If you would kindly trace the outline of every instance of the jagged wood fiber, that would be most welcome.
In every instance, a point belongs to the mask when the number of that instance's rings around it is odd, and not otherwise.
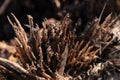
[[[71,15],[67,14],[64,18],[64,19],[53,24],[52,23],[48,23],[47,19],[44,19],[43,26],[41,29],[37,24],[33,22],[33,20],[32,16],[28,15],[29,26],[30,28],[30,33],[28,34],[25,32],[17,18],[16,18],[14,14],[12,14],[12,18],[13,17],[15,21],[11,21],[13,20],[9,18],[11,17],[7,17],[15,32],[16,36],[15,40],[16,48],[19,54],[20,64],[20,66],[16,66],[19,65],[1,58],[0,59],[0,72],[2,72],[4,76],[5,75],[10,74],[8,77],[14,80],[14,79],[19,80],[23,79],[26,80],[67,80],[72,79],[72,80],[77,78],[79,80],[80,78],[78,77],[82,76],[83,78],[82,79],[84,80],[83,73],[87,74],[87,72],[90,68],[90,66],[94,64],[97,59],[99,59],[102,54],[107,54],[102,52],[111,44],[113,40],[110,27],[111,14],[109,15],[108,16],[102,24],[99,24],[99,20],[97,19],[93,21],[89,27],[86,27],[85,31],[79,36],[77,36],[74,32],[74,26],[72,26],[72,22],[70,18],[68,17]]]

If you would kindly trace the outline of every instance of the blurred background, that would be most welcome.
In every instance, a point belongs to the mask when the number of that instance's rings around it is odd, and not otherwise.
[[[0,0],[0,40],[10,41],[14,36],[14,32],[9,23],[6,17],[10,15],[10,13],[14,13],[20,21],[26,31],[29,31],[29,28],[25,27],[24,24],[28,24],[27,17],[27,15],[32,15],[34,19],[34,22],[38,23],[41,28],[41,24],[44,18],[58,20],[62,19],[65,15],[66,13],[70,13],[71,14],[71,18],[73,22],[73,26],[74,24],[78,31],[78,32],[83,30],[87,23],[92,21],[95,17],[99,17],[100,14],[102,10],[105,3],[107,3],[107,7],[106,5],[101,21],[102,22],[105,18],[106,16],[112,12],[113,13],[113,17],[117,16],[119,14],[120,6],[120,0]],[[80,27],[81,25],[81,29]]]

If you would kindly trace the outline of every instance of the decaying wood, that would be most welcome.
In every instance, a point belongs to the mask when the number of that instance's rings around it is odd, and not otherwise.
[[[41,29],[37,24],[33,22],[33,20],[32,16],[28,15],[29,26],[30,28],[30,33],[28,34],[25,32],[17,18],[16,18],[14,14],[12,14],[12,15],[15,20],[16,21],[11,21],[13,20],[9,18],[11,17],[7,17],[14,30],[16,34],[15,42],[17,50],[20,56],[20,60],[21,66],[16,66],[19,64],[15,64],[4,59],[0,58],[0,70],[3,69],[2,73],[7,73],[11,74],[11,79],[14,75],[14,78],[18,80],[23,77],[24,77],[25,80],[36,80],[48,79],[46,80],[61,80],[78,79],[78,80],[83,78],[83,80],[88,79],[90,78],[84,77],[84,75],[91,76],[89,75],[96,76],[93,72],[97,73],[98,70],[103,70],[107,67],[106,63],[101,64],[99,64],[104,66],[102,68],[98,68],[99,66],[94,63],[98,64],[97,60],[101,58],[102,55],[106,54],[108,54],[103,52],[113,43],[113,36],[111,32],[110,21],[111,23],[111,14],[109,15],[108,16],[102,24],[99,24],[99,19],[95,19],[85,30],[81,35],[77,35],[73,33],[74,27],[71,23],[70,15],[68,13],[64,18],[64,19],[60,21],[56,21],[55,23],[48,23],[50,22],[46,20],[48,19],[44,19],[43,26]],[[19,79],[17,79],[17,75],[16,72],[24,76],[19,76]],[[97,68],[97,71],[95,69]]]
[[[32,74],[28,74],[27,70],[26,70],[22,67],[18,65],[18,64],[8,60],[1,58],[0,59],[0,69],[2,70],[3,68],[4,72],[3,70],[4,74],[8,74],[12,76],[14,80],[15,77],[17,80],[19,80],[23,79],[27,80],[32,79],[32,80],[43,79],[43,78],[38,77]],[[1,70],[1,72],[2,72],[2,71]]]

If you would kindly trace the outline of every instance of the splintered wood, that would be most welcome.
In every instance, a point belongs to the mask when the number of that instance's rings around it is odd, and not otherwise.
[[[46,19],[44,19],[43,26],[41,29],[37,24],[33,22],[33,20],[32,16],[28,15],[29,26],[30,28],[30,33],[28,34],[25,32],[22,26],[13,13],[12,16],[13,17],[15,21],[11,21],[13,20],[9,18],[11,17],[7,17],[15,32],[16,36],[15,41],[17,51],[19,54],[20,58],[20,66],[21,67],[15,66],[19,64],[13,64],[13,63],[6,60],[0,58],[0,69],[5,69],[1,71],[5,73],[3,75],[7,73],[12,74],[10,75],[8,76],[12,79],[15,79],[20,80],[20,78],[24,78],[24,80],[51,80],[58,80],[81,79],[88,79],[83,77],[85,75],[89,75],[91,73],[89,69],[92,69],[91,66],[94,67],[95,64],[97,59],[100,59],[101,55],[106,54],[108,53],[103,53],[104,50],[107,49],[110,44],[112,44],[113,39],[113,35],[111,33],[110,23],[111,17],[111,13],[100,26],[99,21],[100,20],[96,19],[89,25],[89,27],[86,27],[85,31],[80,35],[78,35],[74,34],[74,26],[71,24],[72,22],[69,14],[66,15],[63,20],[59,21],[54,21],[56,22],[51,23]],[[13,75],[19,72],[23,76]],[[11,71],[12,73],[9,72]]]

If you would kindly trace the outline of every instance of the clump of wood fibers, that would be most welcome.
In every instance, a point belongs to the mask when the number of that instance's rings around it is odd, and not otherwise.
[[[99,19],[95,19],[91,24],[87,26],[84,32],[79,35],[79,36],[75,34],[75,29],[73,25],[72,27],[72,22],[69,14],[66,15],[63,20],[59,21],[55,23],[49,23],[46,18],[43,23],[43,27],[41,29],[35,22],[34,24],[32,16],[28,15],[29,26],[30,28],[30,33],[28,34],[25,32],[17,18],[16,18],[14,14],[11,15],[14,19],[14,21],[8,17],[8,19],[14,30],[16,35],[15,42],[17,51],[19,54],[20,63],[15,63],[2,58],[0,58],[0,76],[1,76],[7,80],[92,80],[100,78],[100,79],[104,79],[106,80],[106,76],[110,76],[106,73],[108,73],[107,67],[111,67],[110,71],[111,70],[115,69],[114,64],[109,60],[104,60],[104,59],[102,55],[110,54],[104,51],[112,44],[114,39],[113,36],[111,32],[111,28],[116,20],[112,23],[110,23],[111,19],[111,14],[109,15],[108,16],[102,24],[99,24],[100,20]]]

